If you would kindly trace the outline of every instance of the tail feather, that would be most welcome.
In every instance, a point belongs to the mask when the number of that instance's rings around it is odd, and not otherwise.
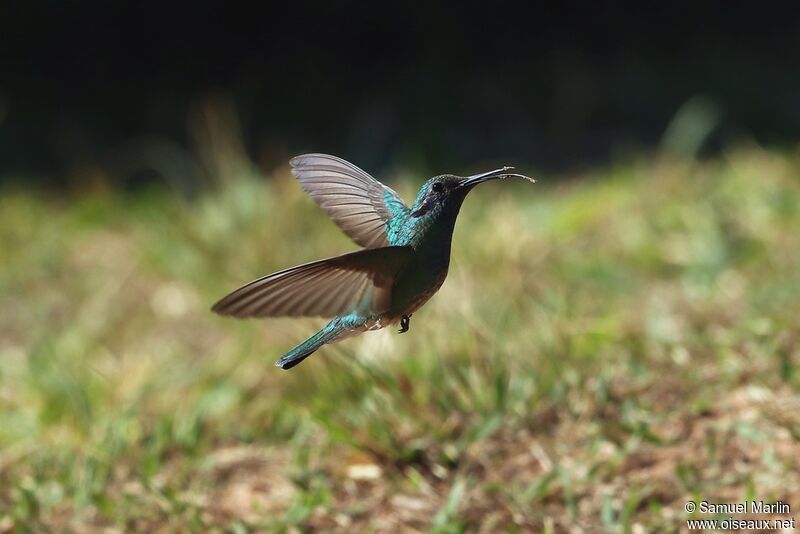
[[[275,365],[285,370],[291,369],[324,345],[335,341],[350,334],[360,326],[363,325],[364,319],[354,321],[352,317],[337,317],[315,334],[295,347],[275,362]]]
[[[307,342],[304,342],[276,361],[275,365],[285,370],[288,370],[301,363],[306,358],[322,346],[323,343],[319,343],[312,346],[307,346]]]

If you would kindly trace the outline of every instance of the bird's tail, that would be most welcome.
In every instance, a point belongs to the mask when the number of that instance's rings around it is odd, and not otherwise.
[[[295,347],[275,362],[275,365],[283,369],[287,370],[297,365],[325,344],[336,341],[361,330],[358,327],[363,325],[364,319],[358,320],[352,317],[337,317],[315,334]]]

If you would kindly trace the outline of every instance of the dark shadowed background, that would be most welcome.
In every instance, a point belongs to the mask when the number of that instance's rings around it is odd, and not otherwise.
[[[700,120],[705,153],[743,137],[778,146],[800,135],[800,11],[761,4],[755,9],[722,2],[645,6],[572,3],[537,5],[362,5],[344,2],[313,6],[292,2],[241,5],[194,3],[141,2],[6,3],[0,10],[0,179],[37,180],[64,185],[90,169],[95,176],[130,185],[174,174],[192,175],[193,125],[210,101],[234,111],[247,153],[266,170],[284,162],[288,155],[310,150],[340,154],[375,172],[395,162],[440,170],[458,170],[475,161],[511,161],[554,170],[570,170],[658,144],[671,121],[686,104]],[[166,153],[174,163],[166,170],[152,162]]]

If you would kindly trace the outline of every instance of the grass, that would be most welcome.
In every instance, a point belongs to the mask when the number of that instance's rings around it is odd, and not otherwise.
[[[545,179],[535,186],[509,182],[484,186],[467,200],[457,225],[450,276],[439,294],[416,315],[409,334],[370,333],[324,349],[290,373],[273,368],[272,361],[323,323],[316,319],[240,322],[211,315],[209,304],[238,284],[283,267],[355,249],[282,170],[269,180],[245,169],[191,203],[160,189],[129,196],[110,191],[74,197],[7,189],[0,198],[0,295],[0,531],[280,531],[291,530],[486,532],[602,530],[612,532],[685,530],[686,499],[732,502],[754,498],[800,505],[800,351],[800,177],[799,155],[743,147],[706,163],[664,157],[628,162],[565,180]],[[394,183],[408,199],[420,181]]]

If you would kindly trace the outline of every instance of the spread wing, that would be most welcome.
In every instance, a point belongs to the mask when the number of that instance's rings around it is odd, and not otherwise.
[[[290,162],[294,176],[299,180],[302,187],[341,229],[358,244],[366,248],[375,248],[390,245],[387,239],[386,224],[392,217],[408,213],[409,209],[396,192],[381,183],[359,168],[339,158],[323,154],[308,154],[295,157]]]
[[[396,275],[412,255],[412,247],[402,246],[363,250],[301,265],[262,277],[247,284],[229,294],[216,303],[211,310],[217,313],[241,318],[277,316],[314,316],[331,317],[356,310],[371,313],[384,313],[391,305],[391,293]]]

